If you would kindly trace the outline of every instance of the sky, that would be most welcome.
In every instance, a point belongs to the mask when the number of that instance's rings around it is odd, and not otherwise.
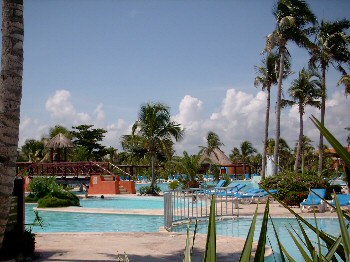
[[[261,152],[263,141],[266,101],[266,94],[253,85],[256,75],[255,66],[261,63],[266,36],[274,30],[275,24],[272,9],[276,1],[266,0],[223,0],[219,1],[205,0],[30,0],[25,2],[24,72],[19,147],[29,138],[39,139],[48,135],[49,128],[58,124],[69,128],[82,124],[92,124],[96,128],[105,128],[108,132],[102,144],[121,149],[120,141],[121,135],[130,134],[132,125],[137,119],[141,105],[150,102],[161,102],[169,106],[174,120],[181,124],[185,131],[184,139],[176,145],[176,151],[180,156],[184,150],[192,154],[198,153],[200,145],[206,145],[206,138],[209,131],[217,133],[224,144],[223,151],[228,154],[245,140],[249,140]],[[328,94],[326,117],[326,125],[345,146],[348,133],[344,128],[350,127],[350,100],[344,96],[344,87],[336,87],[341,74],[330,68],[327,76]],[[312,10],[319,19],[335,20],[345,18],[350,19],[350,0],[314,0],[308,1]],[[282,110],[281,135],[293,148],[298,137],[299,127],[298,111],[296,106]],[[290,81],[296,78],[299,70],[307,65],[308,54],[292,44],[288,44],[294,73],[284,84],[284,90],[288,89]],[[307,107],[305,115],[305,134],[317,144],[319,133],[308,118],[312,114],[319,118],[319,110]],[[275,106],[276,88],[273,88],[269,136],[275,137]]]

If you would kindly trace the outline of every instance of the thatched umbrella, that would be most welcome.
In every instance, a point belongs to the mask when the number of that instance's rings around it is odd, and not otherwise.
[[[66,148],[70,148],[74,147],[74,145],[72,141],[61,133],[60,133],[54,137],[47,142],[46,147],[46,148],[50,148],[51,156],[51,162],[53,162],[53,154],[54,150],[58,149],[58,157],[57,161],[60,162],[60,149],[63,148],[64,148],[65,161],[66,161]]]

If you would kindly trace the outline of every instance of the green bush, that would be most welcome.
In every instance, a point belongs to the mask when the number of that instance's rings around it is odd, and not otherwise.
[[[43,197],[54,191],[57,191],[62,190],[62,186],[58,185],[56,181],[56,177],[34,177],[32,181],[29,186],[31,192],[34,196],[38,198],[38,199]]]
[[[140,195],[145,195],[152,194],[150,195],[158,194],[161,190],[159,186],[155,185],[154,187],[154,191],[152,191],[150,186],[144,186],[140,187],[139,191]]]
[[[173,190],[177,189],[180,185],[179,181],[178,180],[174,180],[169,183],[169,187],[172,191]]]
[[[57,207],[78,206],[80,205],[79,199],[77,196],[70,192],[66,191],[55,191],[40,199],[39,199],[38,203],[38,207],[40,208]]]
[[[302,200],[305,199],[305,195],[307,196],[309,189],[316,188],[330,188],[329,182],[314,172],[304,173],[305,174],[289,172],[284,172],[274,176],[267,178],[259,183],[265,189],[278,189],[277,198],[281,200],[292,204],[293,205],[299,205]],[[298,201],[301,199],[300,203]]]
[[[302,201],[307,198],[309,192],[308,191],[298,192],[294,191],[290,191],[285,195],[284,202],[289,206],[299,206]]]
[[[38,196],[37,198],[34,194],[30,193],[25,199],[25,202],[28,203],[37,203],[38,201]]]

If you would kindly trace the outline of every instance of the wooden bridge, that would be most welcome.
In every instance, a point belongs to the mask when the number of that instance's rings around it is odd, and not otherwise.
[[[121,176],[130,179],[130,174],[113,164],[108,162],[99,162],[86,161],[82,162],[61,162],[43,163],[17,162],[17,176],[53,176],[65,178],[67,177],[78,178],[88,178],[93,175],[106,175]]]

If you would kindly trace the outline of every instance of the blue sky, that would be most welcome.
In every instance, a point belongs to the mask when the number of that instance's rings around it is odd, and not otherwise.
[[[80,124],[91,124],[109,130],[104,143],[120,149],[120,136],[130,132],[130,127],[136,119],[141,104],[152,101],[162,102],[170,106],[172,115],[186,128],[185,140],[177,146],[178,154],[185,150],[196,154],[199,145],[204,145],[207,131],[217,132],[225,145],[223,149],[227,154],[245,140],[249,140],[260,150],[262,146],[266,95],[253,86],[255,74],[254,66],[259,64],[262,58],[260,54],[265,44],[265,38],[274,28],[274,18],[271,11],[276,1],[260,0],[239,1],[235,0],[212,1],[156,0],[69,0],[34,0],[25,2],[25,56],[21,120],[20,145],[28,138],[38,138],[48,133],[48,128],[58,124],[69,127]],[[340,75],[331,69],[328,77],[330,106],[327,122],[343,143],[348,133],[343,128],[350,126],[349,101],[345,99],[342,87],[335,87]],[[350,1],[313,0],[308,2],[319,19],[330,19],[349,18]],[[298,136],[297,110],[292,108],[283,111],[282,136],[293,146]],[[307,53],[290,44],[293,68],[296,72],[307,65]],[[319,115],[318,110],[311,109],[306,112],[306,134],[317,142],[318,133],[307,118],[312,113]],[[272,109],[270,135],[274,136],[274,113]],[[288,81],[295,78],[295,73]]]

